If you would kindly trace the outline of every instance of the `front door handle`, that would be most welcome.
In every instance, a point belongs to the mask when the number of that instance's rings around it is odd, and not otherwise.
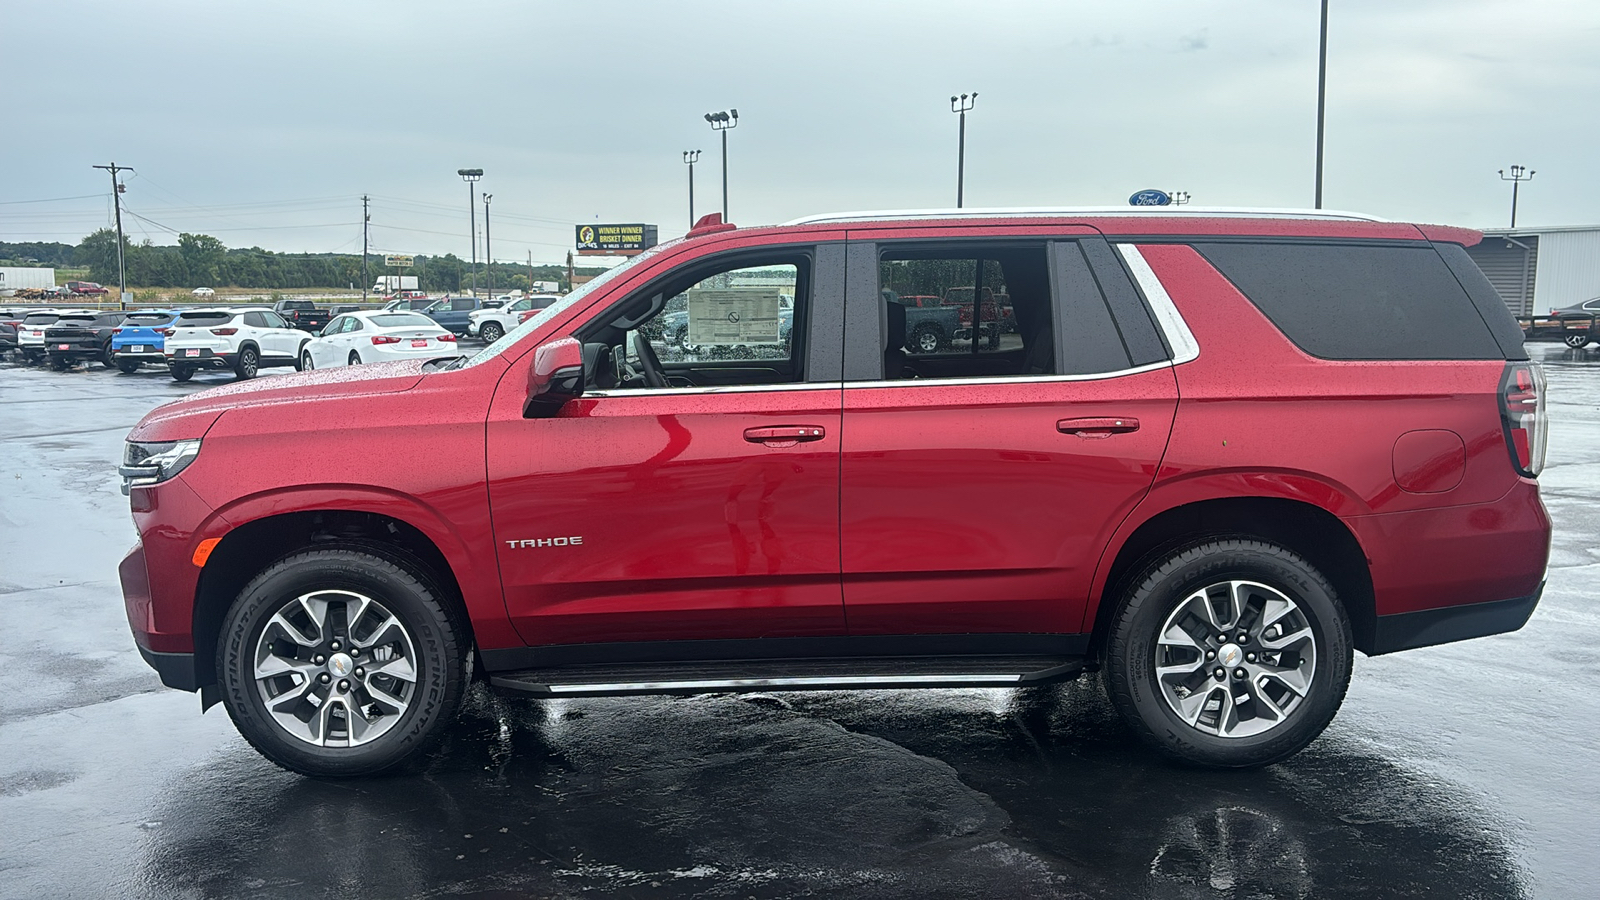
[[[1095,417],[1091,418],[1074,418],[1058,420],[1056,426],[1058,431],[1064,434],[1071,434],[1086,438],[1105,438],[1115,434],[1137,431],[1140,423],[1136,418],[1126,417]]]
[[[791,446],[797,443],[823,440],[826,430],[821,426],[809,425],[797,426],[748,427],[743,433],[746,441],[754,443],[760,443],[773,447]]]

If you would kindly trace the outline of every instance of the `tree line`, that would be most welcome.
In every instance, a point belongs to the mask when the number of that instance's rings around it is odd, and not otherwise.
[[[157,245],[147,240],[138,244],[123,239],[124,262],[129,286],[174,288],[231,287],[270,289],[338,288],[370,286],[386,273],[416,276],[421,290],[458,292],[472,285],[472,264],[453,255],[414,257],[414,266],[403,270],[384,267],[382,256],[369,256],[365,283],[361,254],[298,254],[269,251],[258,247],[230,248],[211,235],[182,233],[176,245]],[[116,232],[111,229],[99,229],[75,246],[59,243],[0,244],[0,259],[35,260],[38,265],[87,267],[90,280],[112,285],[118,281]],[[531,288],[528,266],[497,263],[493,267],[495,289]],[[547,265],[533,267],[533,280],[558,282],[567,289],[566,267]],[[477,286],[484,290],[489,284],[488,274],[480,264]],[[597,274],[603,269],[583,267],[578,274]]]

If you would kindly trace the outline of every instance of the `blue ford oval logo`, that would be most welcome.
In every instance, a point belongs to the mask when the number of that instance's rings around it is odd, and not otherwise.
[[[1166,192],[1155,189],[1140,190],[1129,197],[1130,206],[1165,206],[1170,204],[1171,198]]]

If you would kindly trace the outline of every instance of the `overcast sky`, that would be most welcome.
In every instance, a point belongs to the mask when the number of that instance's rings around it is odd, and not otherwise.
[[[0,240],[77,240],[110,220],[109,177],[92,164],[129,164],[126,225],[133,239],[174,244],[176,231],[213,233],[227,244],[293,251],[360,251],[360,195],[371,194],[374,251],[467,254],[467,191],[455,170],[481,166],[492,200],[494,257],[558,261],[571,244],[574,222],[656,222],[664,240],[688,227],[685,150],[704,150],[696,172],[696,212],[720,209],[719,147],[702,114],[734,106],[740,126],[729,134],[731,220],[758,225],[825,211],[954,206],[957,125],[950,94],[980,92],[968,123],[967,206],[1122,205],[1137,188],[1186,189],[1196,204],[1311,207],[1313,198],[1318,0],[1125,0],[1121,2],[742,2],[602,3],[210,2],[6,2],[0,35],[9,108],[0,145]],[[1331,0],[1325,206],[1400,219],[1495,227],[1507,224],[1510,189],[1495,172],[1518,162],[1539,172],[1522,190],[1520,225],[1600,224],[1600,1],[1580,0]]]

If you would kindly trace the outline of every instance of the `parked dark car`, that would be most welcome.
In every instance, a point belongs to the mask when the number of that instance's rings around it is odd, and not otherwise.
[[[17,350],[17,326],[9,321],[0,321],[0,359],[4,359]]]
[[[65,369],[81,361],[97,361],[109,368],[115,365],[111,345],[116,330],[127,316],[125,312],[92,314],[64,314],[43,331],[43,348],[52,368]]]
[[[331,313],[327,310],[317,307],[314,302],[307,300],[278,300],[272,309],[294,328],[313,334],[318,334],[332,319]]]
[[[949,348],[951,340],[961,331],[962,325],[959,308],[939,297],[925,295],[899,296],[886,289],[883,296],[886,302],[895,303],[905,308],[905,349],[918,354],[929,354],[941,352]]]

